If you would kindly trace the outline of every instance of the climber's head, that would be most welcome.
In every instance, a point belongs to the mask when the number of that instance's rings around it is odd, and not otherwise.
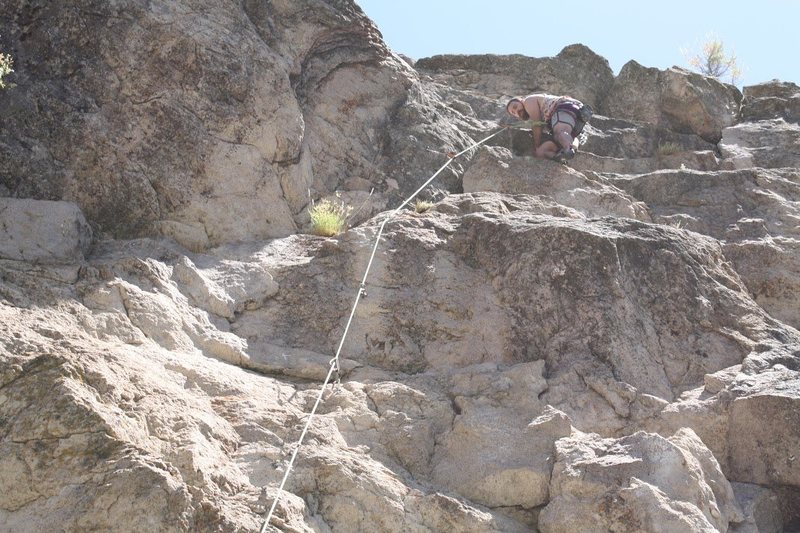
[[[527,120],[529,117],[529,115],[525,109],[523,101],[519,98],[514,97],[508,102],[506,106],[506,111],[511,115],[522,120]]]

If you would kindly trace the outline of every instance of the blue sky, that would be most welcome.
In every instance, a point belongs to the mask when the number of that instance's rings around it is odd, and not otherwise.
[[[752,2],[705,0],[670,0],[653,3],[645,1],[597,1],[577,0],[549,3],[514,0],[354,0],[378,26],[390,48],[415,59],[446,53],[471,54],[522,54],[534,57],[553,57],[567,44],[582,43],[608,60],[615,74],[631,59],[647,67],[668,68],[674,65],[690,67],[682,49],[698,52],[707,36],[713,34],[724,43],[726,54],[734,53],[743,72],[737,84],[740,88],[776,78],[800,85],[800,59],[795,55],[800,45],[800,0],[763,0]]]

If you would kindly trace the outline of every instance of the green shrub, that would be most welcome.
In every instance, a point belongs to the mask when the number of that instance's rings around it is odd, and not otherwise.
[[[8,86],[3,78],[12,72],[13,60],[11,56],[6,54],[0,53],[0,89],[4,89]]]
[[[726,55],[724,49],[724,45],[722,41],[711,33],[702,45],[700,52],[695,53],[688,58],[689,64],[702,74],[721,80],[724,76],[728,75],[731,84],[736,84],[742,74],[742,70],[739,66],[735,54]]]
[[[434,203],[430,201],[417,199],[415,202],[415,211],[418,213],[423,213],[431,209],[434,205]]]
[[[338,235],[347,229],[347,221],[352,211],[352,207],[343,202],[340,198],[338,202],[327,199],[324,199],[316,203],[312,202],[309,212],[311,223],[311,229],[313,234],[328,237]]]
[[[682,149],[677,143],[669,141],[659,144],[657,152],[659,156],[665,156],[674,154],[680,152]]]

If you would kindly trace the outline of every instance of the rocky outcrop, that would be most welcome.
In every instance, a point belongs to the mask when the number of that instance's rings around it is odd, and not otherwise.
[[[415,67],[420,73],[429,75],[442,84],[463,90],[477,92],[485,97],[501,99],[537,92],[549,92],[553,94],[568,94],[584,102],[597,107],[613,83],[614,77],[607,60],[579,43],[565,47],[557,56],[550,58],[535,58],[519,55],[443,55],[420,59],[415,63]]]
[[[550,477],[558,444],[576,428],[610,435],[658,416],[680,393],[710,374],[741,362],[757,342],[790,342],[797,335],[770,320],[747,297],[710,239],[675,229],[622,219],[586,220],[580,212],[534,196],[476,193],[449,198],[424,215],[407,214],[391,225],[342,361],[347,385],[328,398],[323,417],[289,487],[292,494],[278,513],[286,523],[313,523],[318,512],[334,530],[407,529],[415,523],[443,523],[444,492],[457,495],[447,523],[468,523],[479,513],[483,530],[525,530],[524,524],[552,524],[558,504]],[[208,443],[187,452],[188,465],[215,463],[234,470],[209,474],[213,481],[202,482],[179,468],[170,484],[195,496],[182,504],[187,524],[204,523],[191,502],[207,500],[223,522],[243,520],[229,484],[252,510],[261,508],[258,486],[277,482],[281,473],[263,462],[262,453],[277,459],[295,436],[283,418],[300,422],[314,392],[291,378],[322,379],[346,315],[349,290],[334,273],[349,272],[353,290],[375,226],[364,226],[335,241],[306,237],[217,249],[216,256],[190,255],[163,243],[105,244],[96,250],[78,285],[70,331],[81,330],[93,336],[90,345],[121,338],[150,368],[214,404],[213,426],[234,427],[204,436]],[[108,362],[106,382],[119,373],[130,377],[105,385],[109,400],[135,425],[117,439],[134,439],[137,415],[147,423],[139,429],[179,443],[182,438],[157,418],[161,408],[141,405],[141,398],[121,407],[110,390],[126,386],[134,371],[124,357]],[[281,409],[279,399],[262,398],[268,416],[248,402],[246,408],[227,407],[230,397],[254,400],[249,391],[264,379],[236,368],[275,373],[276,393],[297,399]],[[662,481],[650,483],[628,486],[643,524],[655,519],[647,505],[671,493]],[[663,508],[683,510],[680,520],[709,520],[669,496]],[[174,384],[146,394],[151,402],[175,402]],[[375,475],[350,488],[345,481],[369,464]],[[407,475],[430,488],[418,493],[405,480]],[[736,479],[750,483],[765,481],[747,472]],[[11,518],[27,523],[33,515],[17,512]],[[420,514],[396,515],[396,504]],[[349,511],[352,501],[363,502],[357,515]],[[728,424],[737,424],[742,415],[733,410]],[[206,369],[203,355],[219,362]],[[554,505],[539,518],[538,508]],[[235,365],[221,374],[224,362]],[[725,523],[739,519],[726,513]],[[697,308],[691,300],[709,302]]]
[[[789,359],[790,369],[783,365],[777,365],[767,372],[750,379],[742,379],[734,383],[731,389],[738,397],[732,402],[730,424],[730,475],[732,479],[745,481],[765,486],[797,486],[800,482],[800,470],[795,454],[786,450],[794,450],[800,436],[797,407],[800,400],[800,379],[796,365]]]
[[[725,242],[725,253],[757,301],[774,316],[796,327],[800,326],[800,319],[794,305],[798,293],[797,272],[799,267],[795,252],[799,229],[797,223],[799,214],[794,200],[800,191],[797,170],[793,168],[768,169],[754,168],[744,170],[715,172],[680,170],[663,170],[652,173],[622,177],[609,177],[612,184],[648,205],[647,211],[654,221],[687,229],[708,235]]]
[[[4,119],[0,125],[0,183],[10,196],[76,202],[99,235],[125,237],[166,235],[197,251],[222,243],[291,235],[308,222],[305,209],[309,201],[340,190],[378,192],[362,218],[384,208],[397,189],[406,190],[432,162],[407,156],[427,147],[450,151],[468,140],[445,121],[418,138],[419,123],[436,124],[429,116],[446,107],[433,92],[419,87],[415,72],[384,46],[375,27],[352,2],[229,2],[141,2],[133,0],[119,4],[96,3],[90,10],[82,3],[9,3],[0,18],[17,64],[16,88],[4,92]],[[408,118],[394,120],[395,128],[387,128],[395,112]]]
[[[652,169],[675,167],[675,161],[670,165],[670,156],[677,153],[680,157],[671,159],[678,160],[678,165],[683,164],[690,165],[692,153],[707,159],[705,152],[716,150],[716,146],[693,134],[682,134],[656,125],[597,115],[585,128],[585,138],[581,148],[590,155],[616,158],[619,170],[608,168],[608,172],[637,173],[637,166],[641,167],[643,161]],[[595,161],[591,168],[603,172],[603,164]],[[530,140],[525,148],[530,148]]]
[[[89,251],[92,243],[92,232],[82,212],[75,203],[24,199],[0,198],[0,259],[8,259],[27,262],[68,263],[80,262]]]
[[[675,67],[662,71],[652,68],[646,68],[632,61],[623,66],[600,111],[612,116],[663,127],[682,133],[692,133],[711,143],[719,142],[725,127],[732,126],[736,121],[742,96],[735,87],[723,84],[713,79]]]
[[[798,149],[798,122],[800,118],[800,89],[793,83],[774,81],[745,88],[741,112],[744,122],[725,129],[720,144],[720,151],[727,161],[728,166],[734,168],[769,167],[798,167],[800,163],[800,149]]]
[[[643,204],[639,202],[602,178],[591,178],[574,169],[564,166],[556,166],[547,161],[532,161],[513,157],[511,153],[501,148],[494,148],[481,153],[463,176],[463,187],[465,192],[472,193],[482,191],[504,192],[513,191],[517,193],[545,197],[557,205],[573,209],[573,213],[579,213],[588,216],[615,216],[650,221],[649,216]]]
[[[606,61],[582,45],[570,45],[554,58],[439,56],[410,64],[386,48],[374,26],[352,1],[139,2],[110,3],[11,3],[0,18],[17,60],[16,87],[1,93],[5,118],[0,127],[0,531],[132,531],[259,531],[295,450],[297,455],[269,529],[311,531],[792,531],[800,525],[799,412],[800,341],[796,138],[796,84],[772,81],[739,90],[681,69],[661,71],[630,63],[615,78]],[[530,132],[511,128],[455,160],[421,196],[433,204],[388,213],[456,152],[496,130],[506,97],[538,90],[573,94],[597,110],[569,167],[532,158]],[[330,239],[304,234],[307,201],[335,193],[360,208],[349,231]],[[296,444],[315,404],[319,407],[300,448]],[[333,384],[319,390],[340,351]]]
[[[732,530],[738,533],[753,532],[779,532],[783,529],[782,524],[782,515],[778,503],[778,498],[774,492],[756,485],[736,483],[731,484],[738,502],[741,504],[746,520]]]
[[[737,124],[724,130],[720,144],[720,152],[728,162],[728,166],[734,168],[743,168],[764,167],[769,168],[792,167],[797,168],[800,162],[800,124],[787,122],[782,118]]]
[[[686,234],[686,253],[677,248],[680,239],[646,223],[586,221],[577,214],[553,216],[526,197],[481,194],[451,197],[426,215],[407,215],[389,228],[387,247],[380,254],[343,361],[346,385],[331,395],[288,488],[291,494],[278,509],[283,524],[309,524],[321,519],[335,530],[405,530],[427,524],[456,523],[469,530],[524,531],[527,524],[542,523],[536,509],[553,501],[550,474],[557,444],[576,428],[606,432],[658,413],[680,389],[743,358],[747,343],[771,339],[775,324],[752,322],[755,308],[721,265],[715,267],[695,235]],[[61,331],[33,326],[36,312],[6,322],[6,339],[21,339],[11,353],[24,353],[23,346],[44,348],[56,338],[61,349],[35,363],[15,355],[5,390],[4,415],[24,442],[53,439],[54,433],[26,436],[21,427],[39,427],[25,417],[34,410],[41,421],[80,406],[98,420],[94,433],[110,436],[112,449],[136,444],[129,452],[103,452],[138,463],[159,456],[169,470],[155,483],[145,469],[123,485],[172,486],[178,502],[149,515],[158,524],[180,515],[176,528],[221,529],[252,523],[274,492],[261,493],[259,487],[276,483],[282,472],[270,466],[291,443],[316,390],[291,377],[320,379],[346,313],[347,290],[334,272],[355,272],[369,251],[369,225],[338,240],[298,238],[260,245],[219,248],[214,256],[190,256],[173,247],[146,242],[103,245],[97,249],[74,289],[72,311],[63,314]],[[51,502],[59,478],[81,477],[76,466],[56,460],[45,468],[7,480],[37,486]],[[90,512],[104,493],[81,482],[86,507],[62,516],[70,528],[105,527]],[[51,508],[31,505],[23,497],[7,516],[9,523],[29,524],[51,515]],[[679,288],[724,308],[681,320],[687,308]],[[250,284],[259,266],[271,265],[272,283],[251,291],[247,301],[233,289]],[[31,462],[12,440],[6,450],[7,473],[20,470],[13,461]],[[113,359],[81,356],[77,346],[93,346],[96,354],[113,348],[115,339],[124,340]],[[45,405],[55,383],[67,386],[66,404]],[[694,274],[680,281],[662,271],[667,264]],[[628,329],[628,311],[644,320],[642,330]],[[686,337],[700,354],[681,361]],[[54,370],[28,378],[36,364],[55,364]],[[99,453],[98,442],[79,442],[90,456]],[[243,369],[281,373],[268,381]],[[129,525],[133,519],[114,510],[109,517]],[[744,306],[741,323],[729,320],[737,305]],[[597,293],[587,300],[570,298],[590,288]],[[213,290],[220,279],[231,279],[226,291]],[[423,491],[408,484],[407,475],[428,487]],[[659,363],[639,364],[650,350]],[[617,248],[617,254],[601,253],[605,241]],[[123,466],[107,461],[108,477]],[[582,282],[570,269],[593,274]],[[675,285],[672,290],[647,286],[651,283]],[[655,294],[663,300],[649,312]]]
[[[550,502],[542,513],[539,523],[542,532],[638,530],[658,532],[679,531],[726,531],[730,522],[741,522],[744,517],[736,502],[733,490],[704,444],[691,430],[682,430],[669,438],[639,433],[617,440],[578,436],[557,441],[557,461],[554,467],[552,485],[554,493]]]
[[[797,123],[800,119],[800,87],[793,83],[775,80],[744,88],[743,97],[741,117],[746,121],[757,121],[781,118],[789,122]]]

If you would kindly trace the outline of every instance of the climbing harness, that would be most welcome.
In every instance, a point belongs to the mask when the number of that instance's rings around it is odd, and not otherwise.
[[[443,165],[424,183],[410,196],[384,219],[378,230],[369,260],[359,287],[347,322],[335,355],[329,362],[329,370],[295,447],[270,509],[259,533],[265,533],[282,494],[287,480],[316,411],[323,398],[324,392],[331,379],[335,374],[337,383],[340,378],[340,354],[355,314],[360,299],[366,296],[366,281],[374,259],[384,228],[389,221],[393,218],[421,192],[443,171],[458,157],[484,143],[509,128],[521,128],[520,124],[530,123],[537,125],[534,121],[519,121],[521,122],[505,125],[490,135],[474,143],[460,152],[446,152],[447,162]]]

